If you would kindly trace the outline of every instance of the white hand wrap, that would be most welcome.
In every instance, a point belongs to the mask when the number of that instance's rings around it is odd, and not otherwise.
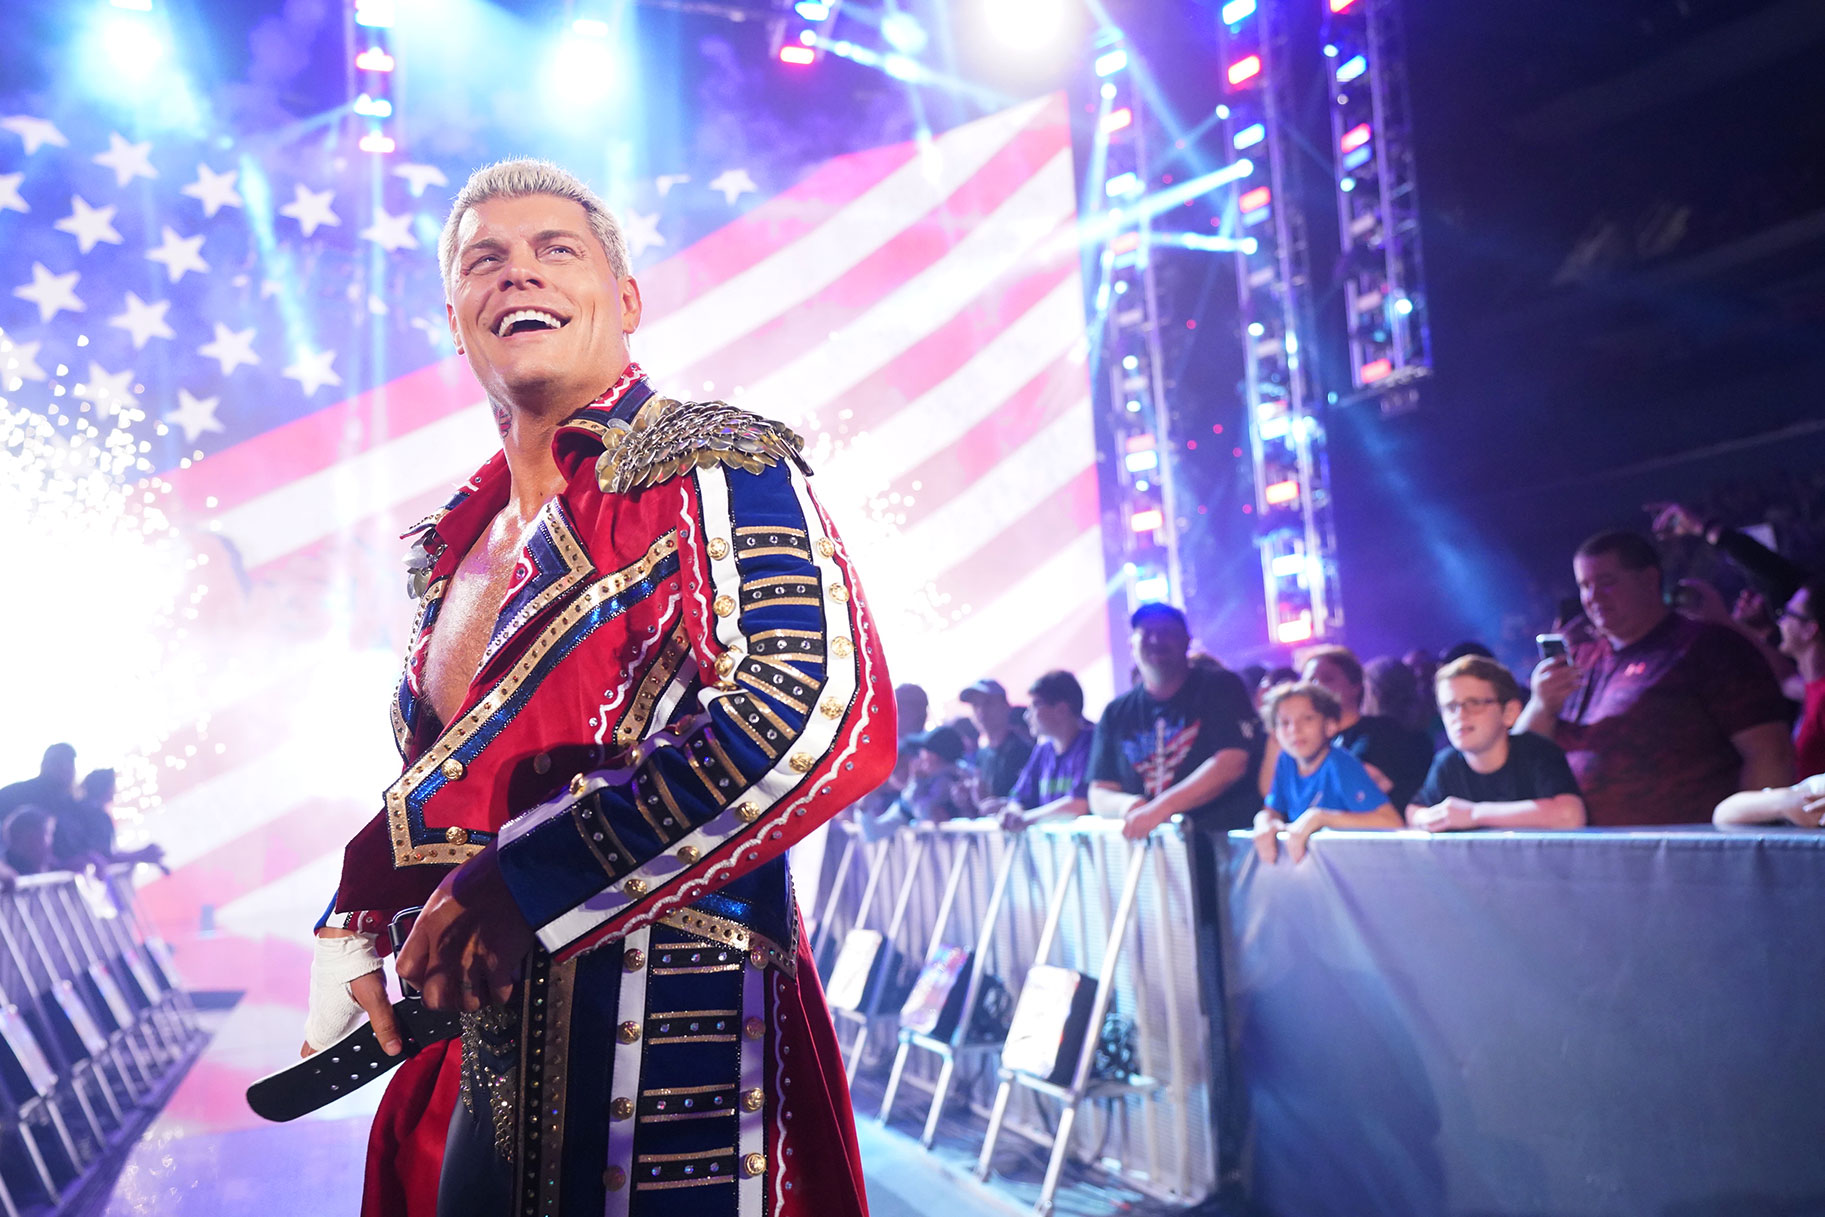
[[[365,1013],[350,993],[349,982],[380,969],[381,962],[375,946],[377,935],[359,933],[349,937],[317,937],[311,970],[309,1000],[305,1031],[306,1042],[313,1051],[320,1051],[352,1031],[362,1020]]]

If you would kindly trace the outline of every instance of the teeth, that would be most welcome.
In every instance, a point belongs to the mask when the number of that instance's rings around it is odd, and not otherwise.
[[[560,328],[563,323],[555,315],[541,310],[525,309],[509,313],[498,322],[496,329],[497,336],[504,336],[518,321],[533,320],[543,322],[550,328]]]

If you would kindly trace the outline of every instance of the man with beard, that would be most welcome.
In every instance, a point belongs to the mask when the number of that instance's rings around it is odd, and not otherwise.
[[[432,1009],[462,1012],[461,1037],[427,1046],[395,1074],[370,1136],[366,1217],[574,1217],[583,1213],[862,1214],[866,1207],[843,1068],[785,874],[785,848],[882,780],[894,760],[893,690],[842,544],[808,490],[797,437],[779,425],[718,403],[680,403],[657,394],[628,353],[642,305],[616,221],[589,187],[553,165],[517,160],[478,170],[457,197],[439,243],[451,335],[489,397],[503,448],[411,536],[418,619],[392,716],[405,767],[376,817],[349,844],[335,901],[320,928],[306,1052],[327,1047],[365,1011],[384,1052],[401,1051],[375,941],[399,912],[422,904],[396,965]]]

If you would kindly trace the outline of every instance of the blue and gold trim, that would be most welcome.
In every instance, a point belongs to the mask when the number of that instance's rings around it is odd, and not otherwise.
[[[540,511],[523,548],[513,586],[502,607],[478,670],[485,670],[494,657],[511,642],[520,629],[597,571],[560,497],[548,501]]]

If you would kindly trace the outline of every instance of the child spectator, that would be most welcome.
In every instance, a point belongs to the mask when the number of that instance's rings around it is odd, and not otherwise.
[[[1256,818],[1253,838],[1262,862],[1271,863],[1277,858],[1276,833],[1283,828],[1288,831],[1287,852],[1295,864],[1303,858],[1309,837],[1320,828],[1402,828],[1401,818],[1360,760],[1332,742],[1343,712],[1335,696],[1315,682],[1278,685],[1264,696],[1262,714],[1281,749],[1265,805]]]
[[[1439,670],[1435,687],[1450,746],[1437,753],[1427,776],[1407,808],[1407,819],[1412,826],[1434,832],[1479,828],[1576,828],[1585,825],[1586,813],[1579,787],[1562,750],[1550,740],[1532,733],[1510,734],[1527,700],[1513,674],[1491,658],[1463,656]]]
[[[886,812],[865,827],[866,839],[879,839],[900,827],[919,822],[939,823],[953,818],[968,817],[975,815],[974,804],[966,789],[966,775],[961,764],[964,752],[964,741],[951,727],[940,726],[920,735],[901,741],[901,748],[911,750],[910,781]]]

